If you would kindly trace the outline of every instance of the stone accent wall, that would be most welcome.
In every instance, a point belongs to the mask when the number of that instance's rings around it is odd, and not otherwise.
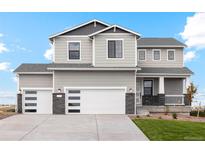
[[[152,105],[156,106],[160,106],[165,104],[165,95],[163,94],[159,94],[156,96],[142,96],[142,103],[143,105],[147,105],[154,106]]]
[[[164,112],[171,113],[189,113],[191,111],[191,107],[189,106],[182,106],[184,105],[178,106],[180,105],[175,106],[171,106],[165,105],[167,106],[143,106],[141,107],[145,110],[147,110],[151,113],[166,113]]]
[[[22,94],[17,94],[17,111],[18,113],[22,113]]]
[[[126,114],[135,114],[135,93],[126,93]]]
[[[65,93],[53,93],[53,114],[65,114]]]
[[[189,96],[189,94],[184,94],[184,104],[187,106],[191,106],[191,103],[188,98]]]

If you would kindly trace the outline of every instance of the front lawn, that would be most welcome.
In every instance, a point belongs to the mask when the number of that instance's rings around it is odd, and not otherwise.
[[[181,141],[188,140],[186,141],[201,140],[205,140],[205,123],[200,122],[180,121],[172,120],[152,119],[139,119],[137,118],[132,121],[144,132],[144,133],[150,140],[157,141]]]

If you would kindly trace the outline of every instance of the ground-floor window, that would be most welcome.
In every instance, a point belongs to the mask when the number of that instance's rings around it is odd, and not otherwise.
[[[149,96],[153,95],[153,80],[144,80],[144,86],[143,84],[144,88],[144,95]]]

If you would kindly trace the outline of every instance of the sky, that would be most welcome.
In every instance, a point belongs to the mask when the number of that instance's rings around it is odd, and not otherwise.
[[[53,34],[83,23],[93,19],[98,19],[110,24],[117,24],[126,28],[128,28],[139,33],[144,37],[173,37],[187,44],[188,47],[185,49],[184,56],[185,66],[189,67],[194,73],[191,79],[198,88],[197,100],[201,101],[205,104],[204,100],[205,96],[205,69],[204,71],[205,61],[204,59],[205,55],[205,31],[205,13],[0,13],[0,103],[2,104],[15,103],[17,87],[16,89],[17,82],[15,74],[11,72],[22,63],[50,63],[53,50],[49,42],[48,37]]]

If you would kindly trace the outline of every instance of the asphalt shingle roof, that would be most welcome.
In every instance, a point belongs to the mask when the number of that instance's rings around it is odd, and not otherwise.
[[[182,46],[186,47],[187,46],[183,43],[173,38],[140,38],[138,41],[138,47],[143,47],[150,46],[148,47],[155,46],[180,46],[184,47]]]
[[[159,68],[147,67],[143,67],[145,68],[141,68],[141,70],[138,70],[137,73],[141,73],[152,74],[179,74],[183,75],[192,74],[194,73],[189,69],[187,67],[177,68]]]

